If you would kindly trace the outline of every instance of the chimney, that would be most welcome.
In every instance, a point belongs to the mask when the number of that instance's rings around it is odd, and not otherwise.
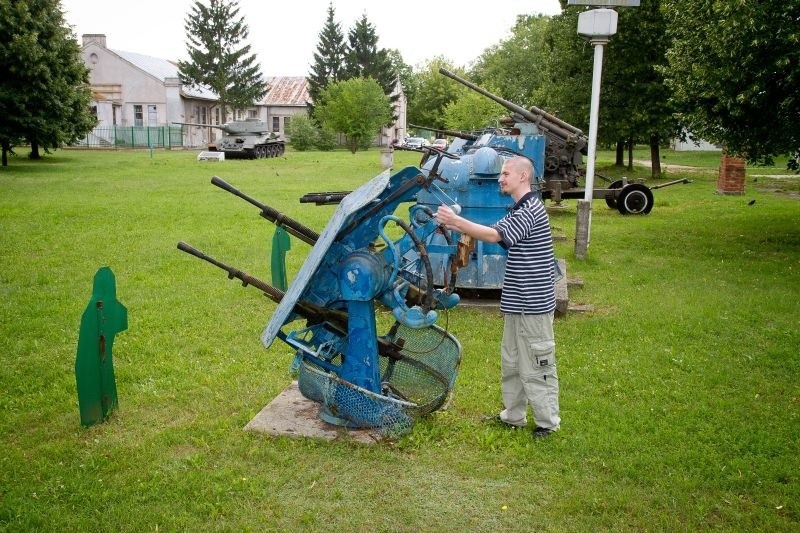
[[[88,45],[89,43],[94,42],[103,48],[106,48],[106,34],[82,34],[82,46],[84,47]]]

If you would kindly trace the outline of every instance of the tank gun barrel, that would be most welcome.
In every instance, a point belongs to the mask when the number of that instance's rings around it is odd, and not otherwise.
[[[313,245],[319,238],[319,234],[306,226],[271,207],[260,202],[240,191],[217,176],[212,177],[211,183],[234,195],[243,199],[261,210],[260,216],[274,223],[276,226],[284,228],[288,232],[306,243]]]
[[[434,132],[438,135],[440,134],[464,139],[472,141],[477,140],[479,136],[469,133],[462,132],[454,130],[442,129],[428,127],[411,124],[409,124],[409,127]]]
[[[493,100],[512,112],[531,122],[551,131],[563,138],[566,139],[573,135],[583,137],[583,131],[554,116],[534,106],[528,109],[513,103],[498,96],[453,73],[446,69],[440,67],[439,72],[444,75]]]
[[[218,129],[224,129],[223,126],[219,125],[205,124],[198,123],[180,122],[172,122],[172,124],[188,126],[206,127]]]

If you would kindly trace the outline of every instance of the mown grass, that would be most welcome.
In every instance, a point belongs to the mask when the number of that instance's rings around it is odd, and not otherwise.
[[[274,530],[281,529],[387,531],[448,530],[739,530],[796,531],[799,525],[800,345],[800,199],[749,178],[745,196],[715,195],[717,154],[704,155],[711,163],[698,171],[668,170],[664,180],[687,176],[694,182],[655,190],[656,206],[647,217],[624,217],[595,201],[588,259],[574,259],[575,202],[550,217],[566,240],[557,242],[558,255],[567,261],[569,278],[582,278],[584,286],[569,293],[572,303],[592,305],[593,311],[556,321],[563,422],[562,432],[540,443],[527,433],[487,427],[480,419],[499,410],[500,315],[491,309],[457,308],[447,316],[447,326],[463,345],[463,362],[450,408],[424,419],[403,439],[374,446],[267,436],[242,431],[243,425],[289,384],[290,351],[278,342],[266,351],[258,337],[275,306],[255,290],[228,281],[223,272],[176,250],[179,239],[268,281],[268,256],[273,228],[251,206],[209,184],[214,173],[260,200],[320,231],[334,208],[298,203],[305,192],[352,189],[381,171],[379,153],[290,153],[279,159],[197,164],[194,152],[57,152],[38,164],[16,157],[0,173],[0,493],[0,528],[7,530]],[[73,369],[80,316],[89,299],[95,271],[106,264],[116,273],[119,300],[129,309],[129,328],[113,344],[120,409],[105,424],[80,428]],[[637,165],[633,173],[607,167],[612,154],[602,152],[598,167],[603,173],[647,178],[650,170]],[[310,249],[294,240],[288,267],[296,273]],[[417,154],[396,152],[395,167],[418,163]],[[684,155],[668,152],[667,163],[682,164]]]

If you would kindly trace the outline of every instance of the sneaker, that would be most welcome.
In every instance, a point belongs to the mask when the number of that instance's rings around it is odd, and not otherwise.
[[[524,428],[526,424],[524,422],[520,424],[508,422],[502,419],[499,414],[493,416],[485,417],[484,421],[497,425],[500,425],[504,427],[510,428],[515,430],[520,428]]]
[[[540,427],[537,426],[532,433],[534,439],[543,439],[556,432],[554,430]]]

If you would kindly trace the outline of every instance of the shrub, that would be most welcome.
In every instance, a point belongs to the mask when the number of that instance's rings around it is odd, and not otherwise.
[[[329,128],[322,127],[317,132],[316,148],[322,151],[331,151],[337,146],[337,137],[336,132]]]
[[[318,134],[317,128],[312,119],[305,115],[298,115],[293,117],[289,125],[287,132],[290,137],[290,143],[295,150],[302,151],[306,151],[312,149],[317,142]]]

